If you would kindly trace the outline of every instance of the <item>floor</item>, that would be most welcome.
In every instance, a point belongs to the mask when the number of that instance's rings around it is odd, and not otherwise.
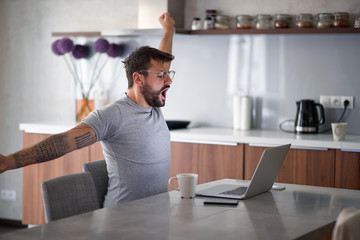
[[[0,221],[0,238],[1,240],[1,235],[7,233],[19,230],[26,228],[27,228],[27,226],[18,224],[8,223],[4,223]]]

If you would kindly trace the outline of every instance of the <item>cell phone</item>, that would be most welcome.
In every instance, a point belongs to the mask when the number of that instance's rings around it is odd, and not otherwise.
[[[229,199],[217,198],[214,198],[210,199],[206,199],[204,202],[204,204],[209,204],[226,205],[238,205],[238,202],[240,201],[233,199]]]

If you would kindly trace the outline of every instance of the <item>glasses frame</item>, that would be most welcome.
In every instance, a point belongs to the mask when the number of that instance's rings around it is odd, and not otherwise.
[[[174,70],[166,71],[160,71],[160,72],[148,70],[139,70],[141,71],[137,71],[141,74],[141,72],[148,72],[157,73],[157,77],[161,78],[162,79],[166,79],[166,77],[168,77],[173,80],[176,72]],[[159,75],[160,74],[162,75]]]

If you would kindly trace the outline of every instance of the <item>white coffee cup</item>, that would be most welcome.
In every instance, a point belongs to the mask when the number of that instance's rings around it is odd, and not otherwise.
[[[181,173],[176,175],[176,177],[171,177],[168,182],[168,183],[171,189],[175,190],[180,191],[180,196],[183,198],[193,198],[195,195],[197,182],[198,180],[198,174],[188,173]],[[177,180],[178,185],[178,189],[172,185],[172,180]]]
[[[347,123],[331,123],[333,135],[334,140],[337,141],[341,141],[345,140],[345,137],[347,129]]]

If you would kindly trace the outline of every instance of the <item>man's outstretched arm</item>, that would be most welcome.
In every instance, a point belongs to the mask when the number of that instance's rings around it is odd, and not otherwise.
[[[96,135],[92,128],[85,124],[81,123],[69,131],[68,131],[50,136],[42,141],[29,148],[24,149],[17,152],[8,156],[0,155],[0,173],[9,170],[22,167],[33,164],[49,161],[60,157],[70,152],[90,145],[96,142]]]
[[[173,37],[175,30],[175,22],[173,18],[171,16],[169,12],[166,12],[159,17],[159,21],[162,26],[164,30],[164,35],[160,44],[159,49],[160,50],[167,53],[172,53],[172,47]]]

